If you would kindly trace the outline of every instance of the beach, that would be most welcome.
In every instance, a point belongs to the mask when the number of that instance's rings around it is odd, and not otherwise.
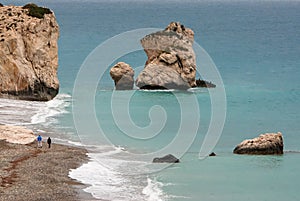
[[[76,147],[57,144],[52,144],[51,148],[48,148],[48,144],[44,143],[42,148],[37,148],[37,144],[33,143],[25,145],[8,143],[1,139],[0,144],[0,195],[1,193],[0,200],[16,200],[62,200],[66,201],[83,200],[96,200],[89,194],[81,190],[86,187],[86,186],[72,179],[68,176],[70,169],[78,168],[82,164],[88,161],[87,151],[85,149]]]
[[[275,201],[279,200],[300,201],[300,167],[300,109],[299,105],[300,95],[300,1],[248,0],[241,1],[197,0],[187,1],[169,0],[165,1],[125,0],[97,1],[93,0],[79,1],[35,0],[31,3],[48,8],[54,13],[59,27],[58,56],[44,57],[50,47],[54,48],[56,43],[47,31],[49,27],[54,37],[57,29],[51,25],[36,30],[34,24],[40,21],[26,18],[29,30],[21,25],[17,12],[3,8],[7,15],[2,22],[3,32],[9,31],[1,37],[4,53],[9,55],[7,60],[0,56],[1,69],[11,69],[13,80],[4,73],[0,81],[10,83],[12,92],[16,90],[13,81],[21,84],[17,89],[21,90],[26,78],[35,76],[34,72],[23,70],[25,76],[20,76],[7,61],[14,62],[22,67],[31,56],[34,62],[27,62],[28,69],[33,64],[47,65],[54,61],[58,62],[57,75],[59,82],[59,92],[55,98],[45,102],[0,98],[0,124],[22,126],[32,130],[34,141],[39,133],[45,141],[49,136],[56,143],[76,147],[68,147],[54,144],[50,150],[44,145],[42,149],[36,149],[37,142],[31,145],[0,144],[0,200],[86,200],[93,199],[90,195],[98,199],[118,201],[261,201]],[[177,22],[194,31],[193,46],[197,70],[196,77],[214,83],[216,88],[193,88],[186,91],[172,90],[139,90],[135,83],[133,90],[115,90],[115,84],[109,70],[119,62],[126,62],[134,71],[134,82],[145,68],[148,57],[141,42],[144,37],[159,30],[163,30],[172,22]],[[275,133],[282,132],[284,143],[283,155],[233,155],[234,148],[246,139],[253,139],[264,133]],[[168,153],[180,158],[180,162],[154,172],[162,164],[152,164],[153,157],[162,157]],[[25,6],[29,1],[19,0],[6,0],[3,5]],[[43,80],[52,82],[48,73],[57,74],[46,69],[41,71]],[[169,61],[172,65],[171,59],[178,60],[177,56],[161,55],[162,61]],[[216,153],[215,157],[201,157],[204,150]],[[27,47],[37,46],[39,50],[20,52]],[[24,30],[16,40],[11,37]],[[36,90],[45,87],[43,81]],[[88,157],[85,152],[82,147],[88,149]],[[226,96],[220,94],[224,88]],[[35,86],[34,81],[28,88]],[[27,39],[23,44],[21,38]]]

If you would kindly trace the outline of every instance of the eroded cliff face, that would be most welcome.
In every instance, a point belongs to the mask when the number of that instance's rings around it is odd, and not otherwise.
[[[193,49],[194,33],[192,30],[177,22],[172,22],[167,26],[165,30],[147,35],[140,41],[148,57],[145,68],[144,69],[137,78],[136,85],[141,88],[146,88],[187,89],[196,86],[196,82],[195,78],[196,74],[196,67],[195,54]]]
[[[8,98],[44,101],[50,100],[57,95],[59,88],[59,82],[57,77],[58,59],[58,48],[57,43],[59,35],[59,27],[53,13],[44,15],[41,19],[34,17],[28,15],[29,10],[18,6],[5,6],[0,8],[0,98]]]

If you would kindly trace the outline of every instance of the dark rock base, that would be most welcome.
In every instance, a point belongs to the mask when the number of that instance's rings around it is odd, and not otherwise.
[[[199,79],[197,80],[196,81],[196,87],[210,88],[214,88],[217,86],[211,82]]]
[[[170,154],[169,154],[165,156],[160,158],[155,158],[153,159],[153,163],[179,163],[180,161],[179,159],[174,156]]]
[[[57,95],[59,91],[58,89],[48,88],[44,86],[41,85],[34,90],[28,89],[30,90],[16,91],[4,91],[0,92],[0,98],[6,98],[19,100],[38,101],[47,101],[51,100]]]

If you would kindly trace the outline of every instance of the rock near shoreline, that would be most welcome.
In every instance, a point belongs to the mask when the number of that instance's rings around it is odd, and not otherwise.
[[[59,88],[59,82],[57,77],[58,59],[58,48],[57,43],[59,35],[59,28],[53,12],[48,9],[47,10],[32,4],[23,7],[17,6],[0,6],[0,92],[0,97],[5,98],[42,101],[52,100],[57,95]],[[44,14],[36,13],[36,9],[38,13],[42,10],[48,11]],[[36,6],[34,11],[28,8],[33,6]]]
[[[259,155],[277,155],[283,154],[283,145],[284,147],[282,134],[280,132],[276,133],[270,133],[262,134],[258,137],[253,139],[247,140],[245,140],[235,147],[235,148],[233,152],[236,154],[240,154]]]

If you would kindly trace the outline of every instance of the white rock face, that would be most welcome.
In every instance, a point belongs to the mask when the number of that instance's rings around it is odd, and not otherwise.
[[[22,127],[18,126],[4,125],[0,125],[0,140],[5,140],[10,143],[23,144],[28,144],[34,142],[36,137],[35,136],[32,130]]]
[[[57,77],[58,59],[58,48],[57,43],[59,35],[59,28],[53,13],[44,15],[42,19],[32,17],[28,15],[28,10],[18,6],[5,6],[0,8],[0,97],[9,98],[31,100],[47,101],[53,98],[57,95],[59,88],[59,82]]]

